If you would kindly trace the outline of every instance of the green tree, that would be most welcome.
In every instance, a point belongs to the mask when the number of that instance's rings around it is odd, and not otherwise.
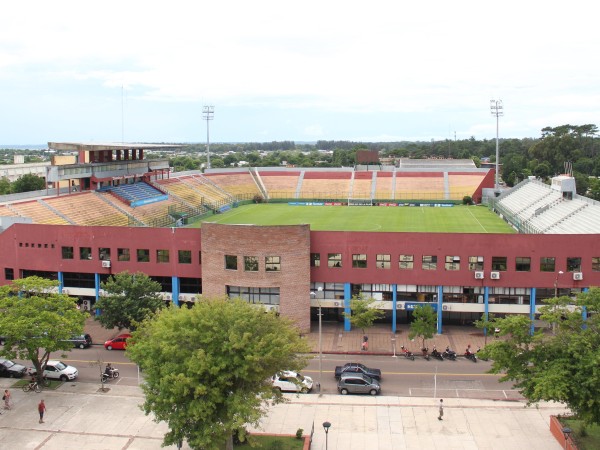
[[[244,427],[248,424],[256,425],[265,412],[265,400],[282,401],[282,396],[271,388],[268,378],[280,370],[299,370],[307,364],[304,354],[310,350],[291,321],[237,299],[204,299],[196,302],[193,308],[165,308],[150,319],[144,321],[133,335],[134,344],[127,348],[127,355],[143,369],[146,382],[141,386],[145,393],[144,412],[153,413],[158,421],[165,421],[171,430],[164,436],[163,445],[170,445],[184,440],[194,449],[221,449],[226,441],[231,446],[234,431],[244,436]]]
[[[7,358],[31,361],[40,379],[44,368],[52,352],[71,350],[73,346],[69,339],[75,334],[82,334],[85,317],[77,308],[75,300],[67,295],[58,293],[58,281],[33,276],[25,278],[14,280],[11,285],[0,286],[0,329],[6,337],[5,344],[0,353]]]
[[[126,271],[109,277],[106,282],[101,282],[101,287],[104,292],[94,307],[101,310],[101,314],[95,317],[106,329],[116,327],[120,329],[126,328],[133,331],[139,323],[156,311],[162,308],[165,304],[159,294],[162,289],[160,284],[150,279],[146,274],[139,272],[132,274]]]
[[[349,313],[344,312],[344,316],[348,319],[353,326],[361,329],[364,335],[366,329],[371,327],[373,325],[374,321],[380,318],[385,314],[384,311],[373,307],[375,299],[371,298],[365,298],[362,293],[352,297],[350,304],[351,312]]]
[[[46,188],[45,179],[33,174],[24,174],[16,180],[11,184],[11,189],[13,193],[17,193],[34,191],[41,190]]]
[[[5,195],[10,194],[11,190],[11,184],[8,178],[7,177],[3,177],[1,178],[0,179],[0,195]]]
[[[501,381],[513,380],[529,403],[552,401],[565,403],[579,418],[589,424],[600,424],[600,372],[598,368],[600,364],[600,288],[594,287],[587,292],[580,293],[575,301],[567,297],[549,299],[546,306],[540,308],[541,319],[549,323],[556,331],[554,335],[549,335],[540,330],[531,335],[530,331],[532,323],[528,317],[522,314],[494,320],[505,339],[490,343],[483,349],[483,357],[493,359],[491,373],[502,373]],[[586,321],[583,317],[582,312],[584,307],[588,315]]]
[[[417,337],[421,339],[421,348],[425,348],[425,339],[431,339],[436,332],[437,317],[436,313],[430,305],[415,306],[412,314],[413,320],[410,324],[410,330],[408,336],[411,340]]]
[[[475,327],[482,330],[484,335],[484,345],[487,345],[487,338],[489,334],[490,330],[495,330],[496,326],[495,315],[491,313],[489,313],[486,320],[486,315],[482,314],[481,318],[473,323]]]

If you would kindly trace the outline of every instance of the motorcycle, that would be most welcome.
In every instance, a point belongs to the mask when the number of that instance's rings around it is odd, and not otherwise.
[[[412,360],[415,360],[415,357],[412,352],[411,352],[403,346],[401,346],[401,350],[404,356],[405,357]]]
[[[429,361],[430,360],[430,356],[427,347],[423,347],[422,350],[422,357],[427,360]]]
[[[118,378],[120,374],[119,373],[118,369],[114,368],[107,368],[101,375],[101,382],[104,383],[109,380]]]
[[[465,352],[464,356],[472,361],[476,363],[477,362],[477,358],[476,354],[472,352],[470,346],[468,346]]]
[[[447,359],[454,360],[452,361],[456,360],[456,352],[449,349],[451,348],[447,347],[443,354],[443,357]]]
[[[445,360],[443,354],[438,351],[437,350],[435,346],[434,346],[432,350],[431,355],[435,358],[441,361]]]

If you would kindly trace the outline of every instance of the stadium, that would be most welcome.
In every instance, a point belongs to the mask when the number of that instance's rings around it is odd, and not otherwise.
[[[57,157],[45,170],[47,191],[0,199],[0,249],[3,267],[0,284],[31,275],[58,280],[60,291],[78,298],[82,308],[92,310],[101,293],[101,283],[114,273],[142,271],[161,284],[164,301],[180,306],[193,304],[200,296],[236,296],[292,319],[301,330],[308,331],[320,308],[325,320],[344,322],[346,331],[351,327],[343,313],[350,310],[351,297],[360,293],[376,300],[376,307],[385,311],[384,321],[394,333],[398,324],[409,323],[414,306],[429,304],[437,313],[439,334],[445,324],[470,324],[483,315],[525,314],[535,320],[543,300],[560,295],[574,295],[600,283],[600,203],[576,194],[574,180],[569,174],[553,178],[552,185],[526,179],[510,190],[499,191],[494,182],[495,170],[477,168],[471,160],[401,160],[396,166],[384,166],[373,160],[347,168],[239,168],[173,173],[166,159],[144,159],[144,150],[169,147],[161,144],[111,144],[49,143],[49,149],[73,152],[73,157]],[[471,197],[478,206],[463,206],[464,197]]]

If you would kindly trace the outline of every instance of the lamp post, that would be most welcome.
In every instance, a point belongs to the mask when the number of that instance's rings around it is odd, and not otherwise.
[[[396,339],[395,334],[393,334],[391,339],[392,343],[393,353],[392,357],[395,358],[397,357],[396,352]]]
[[[561,271],[558,271],[555,278],[554,285],[554,296],[556,300],[558,297],[558,282],[559,276],[563,274],[565,272]],[[554,321],[552,325],[552,332],[554,336],[556,333],[556,321]],[[556,304],[555,307],[556,309]]]
[[[322,380],[322,310],[320,300],[315,292],[311,292],[311,295],[315,297],[318,303],[318,339],[319,361],[319,392],[320,392]],[[318,292],[322,292],[323,288],[318,286]]]
[[[326,450],[328,450],[328,433],[330,426],[331,428],[331,423],[327,421],[326,420],[323,424],[323,427],[326,434]]]
[[[491,114],[496,117],[496,163],[495,184],[495,188],[496,192],[499,191],[499,117],[503,115],[503,107],[502,100],[491,100],[490,103],[491,110]]]
[[[565,438],[564,449],[566,450],[567,448],[567,443],[572,432],[572,429],[568,427],[566,427],[561,430]]]

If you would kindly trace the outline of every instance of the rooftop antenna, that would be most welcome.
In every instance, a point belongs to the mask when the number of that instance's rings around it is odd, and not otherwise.
[[[207,142],[206,146],[207,164],[206,168],[209,169],[211,168],[210,157],[210,150],[209,127],[209,121],[214,119],[214,106],[203,106],[203,119],[206,120]]]
[[[495,189],[497,193],[499,190],[499,117],[503,116],[503,105],[502,100],[491,100],[490,103],[491,111],[492,115],[496,117],[496,162],[495,185]]]

